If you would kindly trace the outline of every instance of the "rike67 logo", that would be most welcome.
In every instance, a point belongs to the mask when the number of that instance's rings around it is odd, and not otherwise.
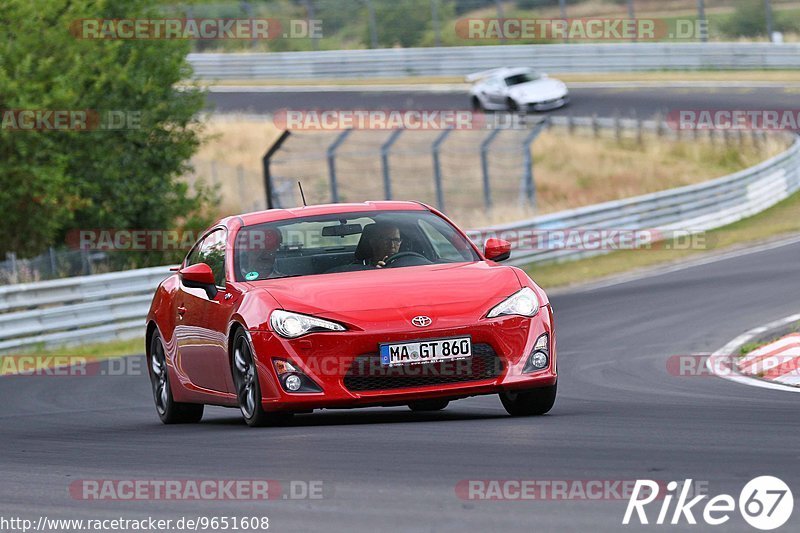
[[[794,502],[791,490],[781,479],[771,476],[760,476],[749,481],[740,492],[737,502],[732,495],[722,494],[713,497],[701,504],[709,495],[703,494],[689,498],[692,493],[692,479],[687,479],[681,484],[675,481],[669,482],[666,487],[666,494],[659,494],[659,483],[651,480],[637,480],[630,498],[622,523],[626,526],[632,522],[644,525],[653,523],[659,525],[697,524],[696,512],[706,524],[715,526],[726,524],[737,509],[747,523],[751,526],[760,530],[773,530],[785,524],[791,516]],[[646,506],[660,500],[660,508],[657,503],[646,511]],[[658,514],[654,521],[653,511],[657,510]]]

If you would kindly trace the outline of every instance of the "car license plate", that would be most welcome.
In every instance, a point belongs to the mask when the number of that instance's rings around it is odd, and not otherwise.
[[[468,358],[471,357],[471,337],[457,337],[450,338],[401,343],[386,343],[380,345],[381,365],[390,367],[411,364],[421,364]]]

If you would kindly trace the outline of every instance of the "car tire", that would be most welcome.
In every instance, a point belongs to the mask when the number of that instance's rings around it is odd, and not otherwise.
[[[506,102],[507,108],[509,112],[518,112],[520,111],[520,107],[518,103],[513,99],[512,98],[508,98]]]
[[[449,400],[422,400],[407,404],[411,411],[418,412],[422,412],[439,411],[444,409],[450,404]]]
[[[253,350],[248,337],[244,330],[239,329],[234,336],[233,345],[234,349],[231,361],[233,378],[240,410],[244,419],[248,426],[255,427],[273,426],[285,424],[292,419],[292,413],[270,412],[264,410],[261,401],[261,393],[257,367],[254,362]]]
[[[172,394],[164,346],[159,333],[155,330],[150,341],[150,352],[149,371],[153,392],[156,411],[163,424],[197,423],[203,418],[204,404],[179,403],[174,400]]]
[[[484,111],[484,108],[480,100],[477,96],[473,96],[471,100],[472,106],[472,110],[476,112],[480,112]]]
[[[505,391],[499,394],[502,403],[508,414],[514,416],[534,416],[546,414],[554,405],[557,393],[557,383],[551,386],[519,391]]]

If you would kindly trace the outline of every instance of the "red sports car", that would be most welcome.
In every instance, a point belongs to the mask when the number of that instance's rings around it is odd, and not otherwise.
[[[285,421],[294,414],[318,409],[408,405],[414,411],[441,410],[452,400],[497,392],[510,415],[537,415],[547,413],[555,402],[557,382],[553,313],[546,294],[520,269],[498,263],[510,257],[510,243],[489,238],[482,253],[443,213],[421,203],[388,201],[276,209],[225,218],[206,231],[174,274],[159,285],[146,320],[147,357],[157,413],[164,423],[198,422],[206,404],[239,408],[249,426],[261,426]]]

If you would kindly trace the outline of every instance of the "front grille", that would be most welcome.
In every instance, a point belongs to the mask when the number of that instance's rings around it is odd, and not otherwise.
[[[351,391],[368,391],[420,387],[485,380],[498,377],[503,372],[503,363],[489,344],[478,343],[472,345],[472,357],[468,359],[392,367],[385,367],[381,365],[380,357],[377,353],[358,356],[353,362],[344,379],[344,386]]]

